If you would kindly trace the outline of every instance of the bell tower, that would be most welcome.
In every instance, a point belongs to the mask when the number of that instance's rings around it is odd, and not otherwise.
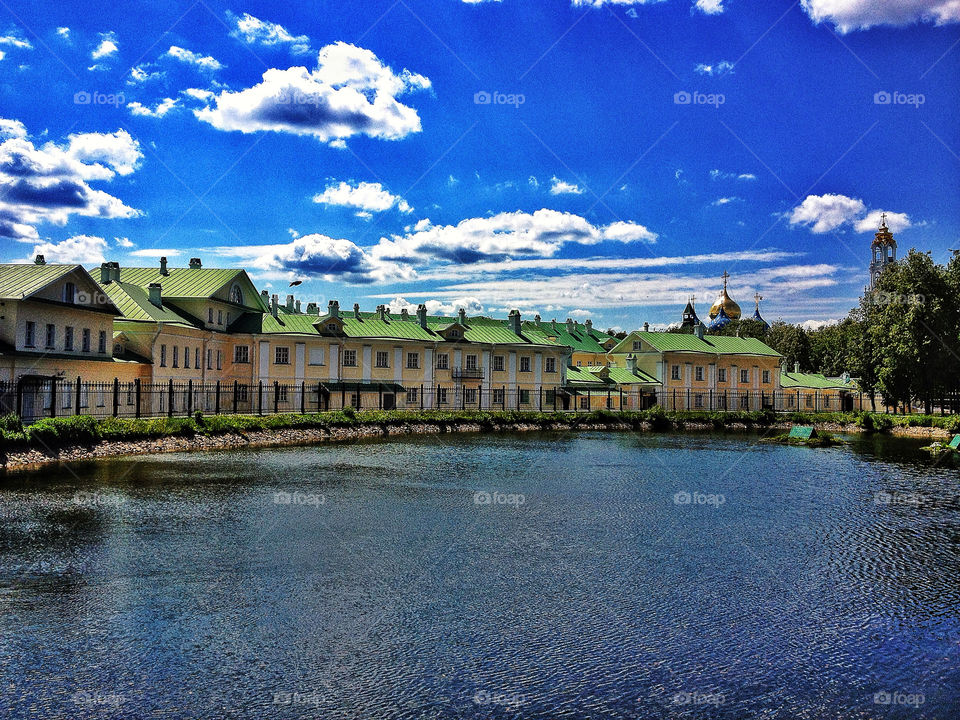
[[[896,262],[897,244],[886,223],[886,213],[882,213],[880,225],[871,246],[870,281],[869,290],[874,290],[880,275],[887,266]]]

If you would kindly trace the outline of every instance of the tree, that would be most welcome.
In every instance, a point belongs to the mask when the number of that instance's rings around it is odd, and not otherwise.
[[[811,370],[811,352],[810,341],[805,330],[799,326],[787,324],[780,319],[771,325],[765,340],[766,344],[784,356],[788,370],[792,370],[795,364],[799,364],[801,370]]]
[[[737,320],[733,320],[723,327],[717,330],[711,330],[708,334],[715,335],[759,339],[765,342],[769,331],[765,323],[751,318],[742,318]]]

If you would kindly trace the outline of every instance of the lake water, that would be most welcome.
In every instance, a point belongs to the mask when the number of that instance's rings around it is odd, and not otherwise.
[[[956,466],[935,466],[912,441],[873,436],[829,450],[758,445],[750,435],[585,433],[417,437],[322,447],[154,456],[82,464],[1,481],[0,504],[0,717],[23,718],[737,718],[960,718],[960,475]]]

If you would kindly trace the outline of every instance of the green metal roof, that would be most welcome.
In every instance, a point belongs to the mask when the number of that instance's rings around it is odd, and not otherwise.
[[[799,373],[782,371],[780,376],[781,388],[838,389],[857,390],[858,386],[852,378],[845,379],[838,377],[828,377],[819,373]]]
[[[524,330],[535,329],[549,338],[555,338],[554,343],[571,347],[575,352],[606,353],[605,348],[600,344],[611,337],[594,329],[588,331],[585,325],[574,323],[574,333],[569,333],[565,322],[549,321],[540,323],[524,322]]]
[[[637,331],[632,333],[615,347],[611,352],[615,354],[622,354],[633,352],[633,341],[642,340],[659,352],[692,352],[714,354],[727,354],[782,357],[778,352],[757,339],[706,335],[702,340],[693,334]]]
[[[23,263],[17,264],[0,264],[0,299],[20,300],[40,290],[56,280],[78,269],[86,273],[82,266],[75,264],[48,264],[42,265]]]
[[[168,305],[158,307],[149,301],[149,295],[147,290],[137,285],[121,281],[101,284],[101,288],[119,308],[124,319],[130,320],[175,323],[192,327],[197,327],[196,323],[186,316]]]
[[[166,275],[161,274],[159,267],[140,268],[124,267],[120,269],[120,281],[145,288],[152,283],[159,283],[162,287],[162,293],[165,297],[181,299],[203,299],[208,298],[239,277],[249,283],[249,288],[254,287],[243,269],[204,268],[169,268]],[[256,297],[251,299],[259,305],[263,301],[257,292]]]
[[[590,367],[568,367],[566,373],[566,383],[578,386],[587,386],[599,388],[623,385],[646,384],[661,384],[657,380],[645,372],[638,370],[635,374],[624,368],[607,368],[603,366],[592,366]],[[601,377],[607,370],[607,378]]]

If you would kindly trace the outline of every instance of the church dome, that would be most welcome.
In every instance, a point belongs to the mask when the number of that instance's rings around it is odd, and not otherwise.
[[[718,313],[708,326],[708,330],[718,330],[730,323],[732,319],[727,315],[723,306],[720,306]]]
[[[741,307],[727,294],[727,282],[728,274],[725,272],[723,276],[723,287],[709,312],[709,318],[714,319],[720,314],[721,308],[729,320],[738,320],[741,316]]]

